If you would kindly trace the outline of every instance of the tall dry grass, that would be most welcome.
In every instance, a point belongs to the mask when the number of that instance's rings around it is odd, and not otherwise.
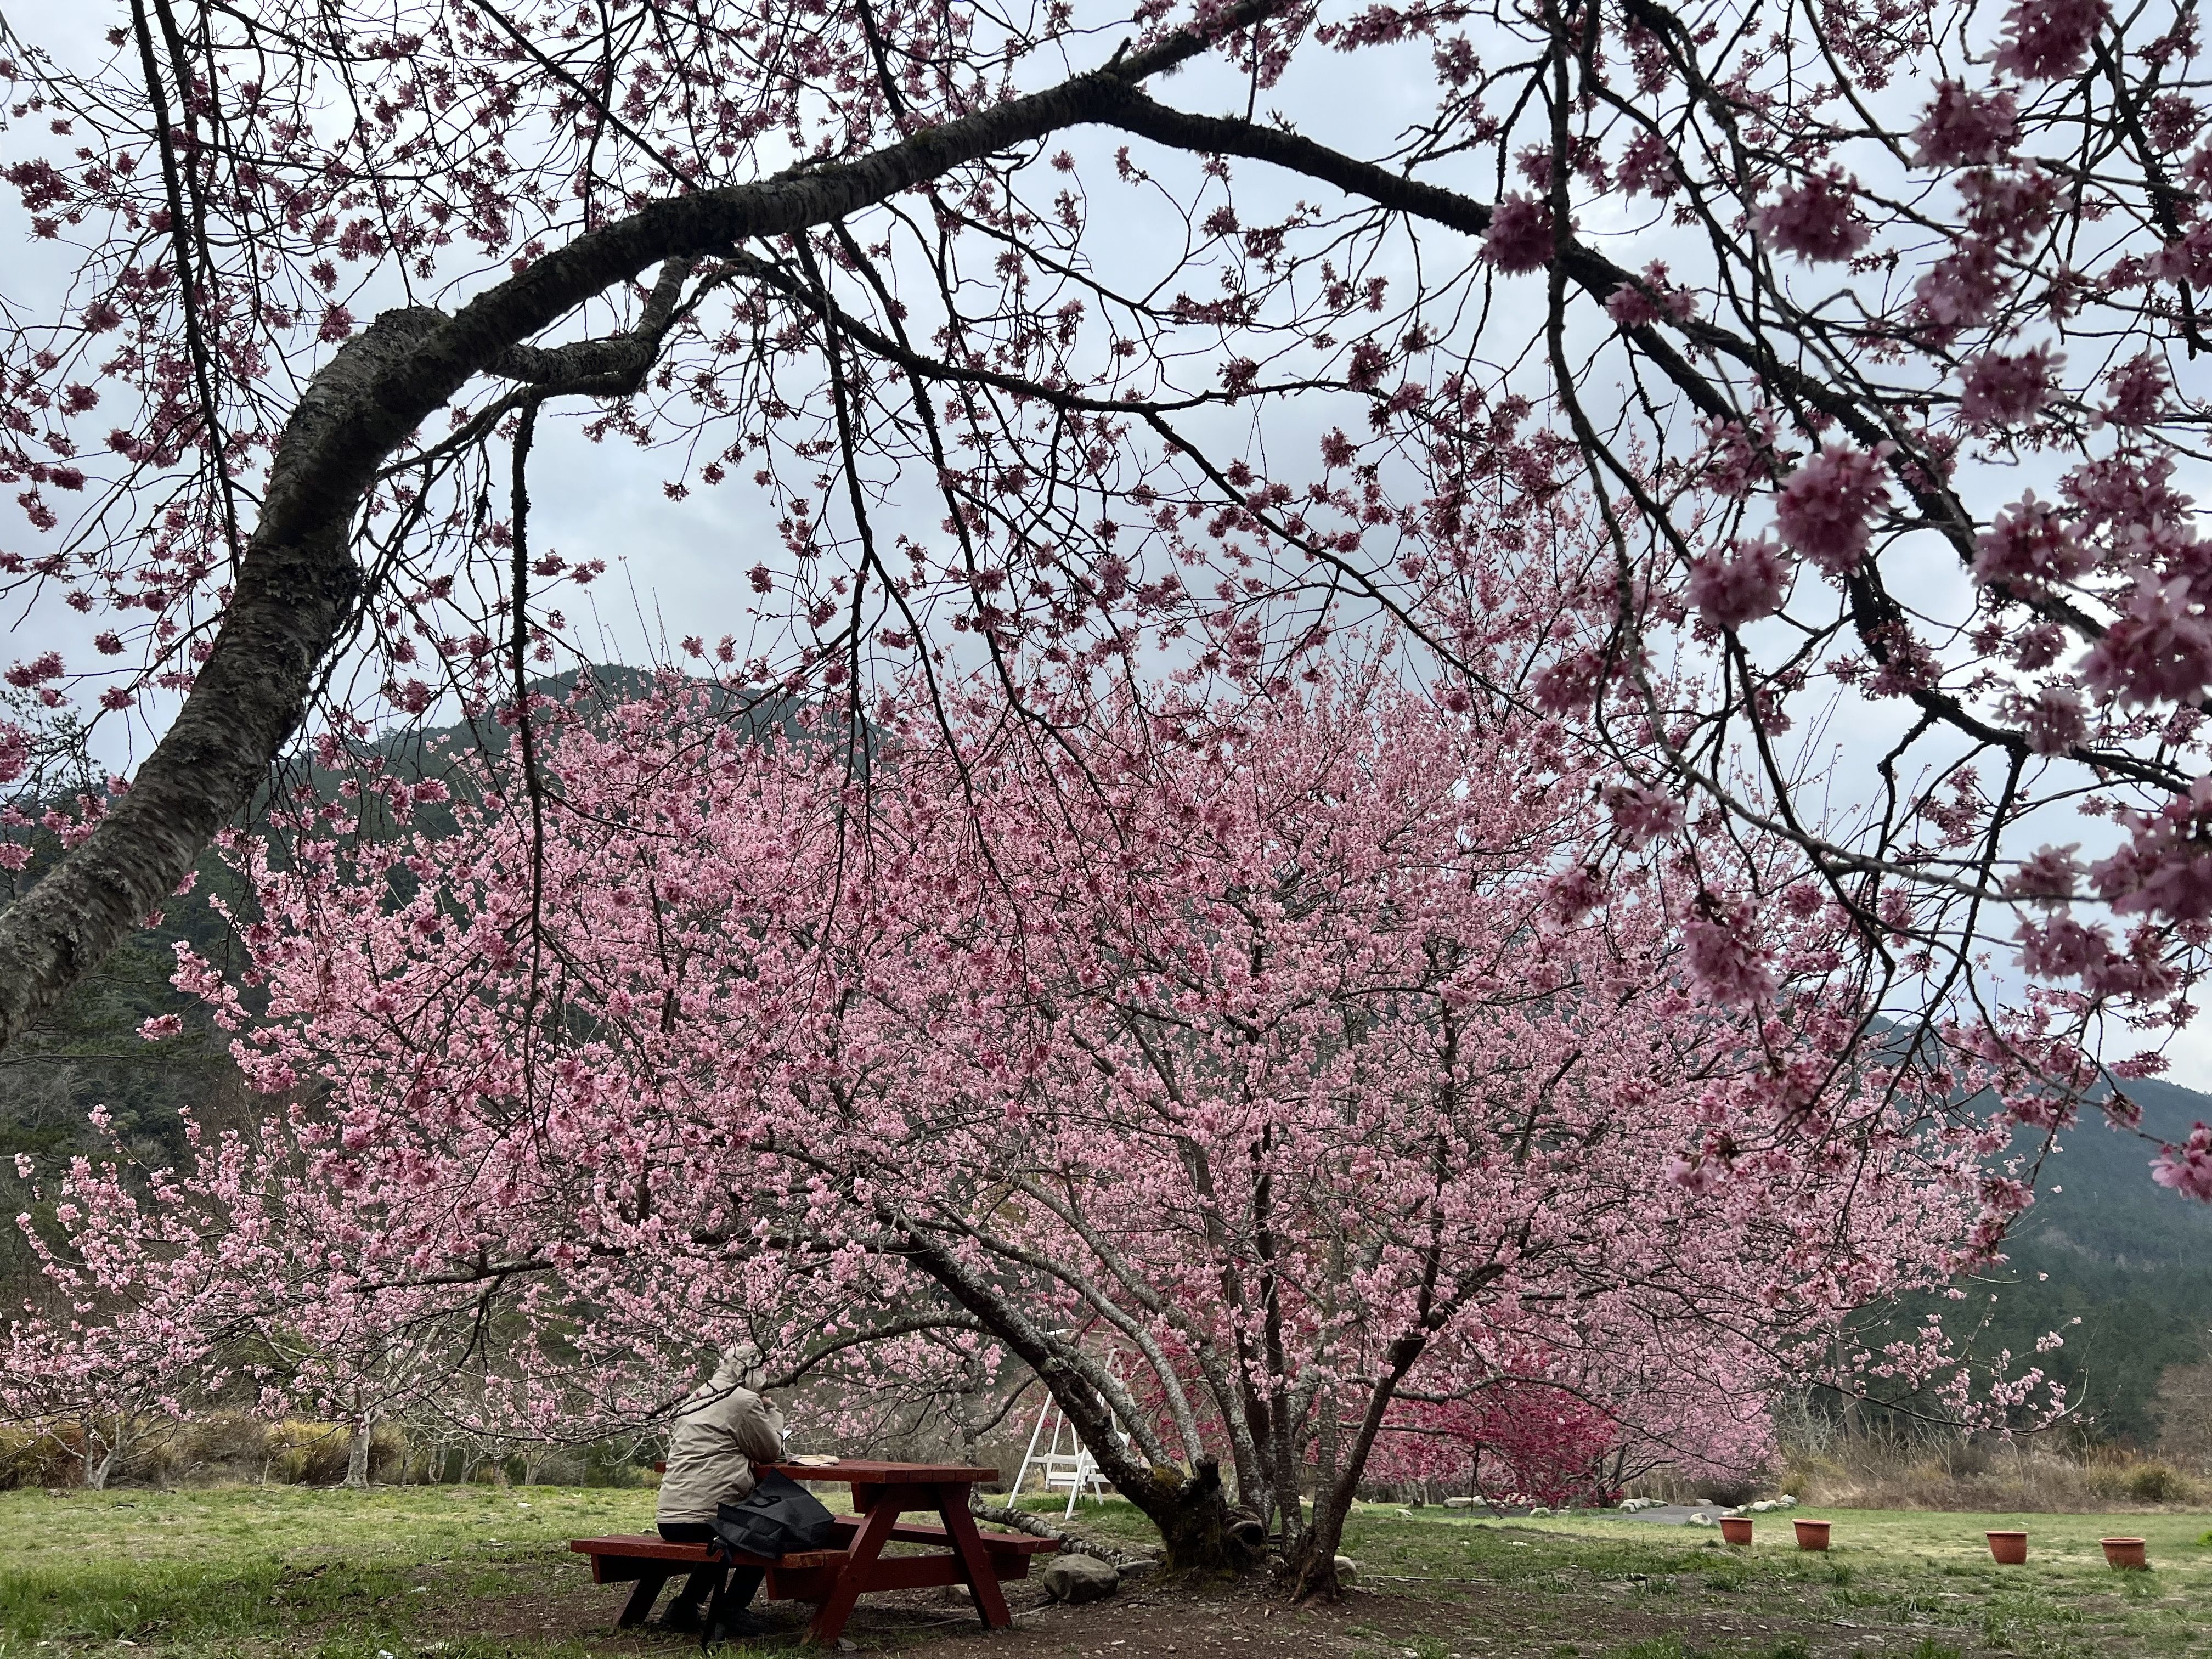
[[[1783,1451],[1776,1480],[1808,1503],[1850,1507],[1993,1512],[2065,1512],[2203,1505],[2212,1495],[2212,1480],[2176,1455],[2154,1456],[2125,1447],[2069,1440],[2057,1434],[2003,1441],[1984,1436],[1968,1437],[1936,1424],[1873,1430],[1787,1406],[1777,1416]]]
[[[334,1486],[346,1474],[350,1430],[344,1425],[299,1419],[268,1421],[241,1413],[217,1413],[190,1422],[152,1418],[94,1423],[94,1462],[101,1461],[107,1444],[118,1440],[124,1445],[106,1470],[107,1484],[161,1486],[239,1482]],[[0,1490],[38,1486],[54,1489],[85,1484],[84,1427],[73,1420],[0,1425]],[[388,1480],[399,1472],[408,1448],[398,1425],[380,1425],[371,1440],[371,1480]]]

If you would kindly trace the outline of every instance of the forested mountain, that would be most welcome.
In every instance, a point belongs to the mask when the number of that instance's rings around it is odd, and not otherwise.
[[[2165,1367],[2206,1358],[2212,1327],[2212,1277],[2203,1268],[2212,1252],[2212,1208],[2160,1188],[2149,1182],[2150,1142],[2109,1128],[2093,1114],[2069,1134],[2045,1166],[2037,1202],[2015,1226],[2008,1263],[1979,1288],[1997,1297],[1983,1345],[2026,1352],[2044,1331],[2061,1329],[2066,1346],[2045,1358],[2045,1367],[2068,1382],[2099,1435],[2147,1443],[2157,1435],[2152,1398]],[[2166,1081],[2131,1082],[2128,1093],[2143,1107],[2142,1130],[2178,1144],[2198,1119],[2212,1121],[2212,1097]]]

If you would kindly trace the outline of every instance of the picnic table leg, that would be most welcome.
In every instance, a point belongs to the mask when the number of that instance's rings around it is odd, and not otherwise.
[[[938,1509],[965,1572],[978,1612],[987,1630],[1010,1627],[1012,1620],[994,1570],[968,1507],[969,1488],[964,1484],[947,1483],[935,1486]]]
[[[893,1488],[882,1491],[857,1530],[827,1596],[819,1605],[808,1629],[808,1640],[817,1645],[835,1647],[860,1594],[866,1589],[866,1579],[896,1524],[902,1508]]]
[[[635,1628],[646,1621],[670,1573],[647,1571],[641,1573],[618,1620],[618,1628]]]

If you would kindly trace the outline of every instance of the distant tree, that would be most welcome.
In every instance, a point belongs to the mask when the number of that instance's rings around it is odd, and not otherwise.
[[[1655,1443],[1635,1447],[1617,1415],[1593,1405],[1582,1393],[1538,1383],[1513,1382],[1459,1401],[1403,1410],[1386,1426],[1369,1468],[1372,1478],[1430,1481],[1488,1501],[1553,1506],[1615,1502],[1626,1480],[1672,1459]],[[1745,1414],[1755,1425],[1764,1415],[1753,1402]],[[1648,1402],[1638,1401],[1631,1411],[1638,1415]]]
[[[2212,1358],[2167,1367],[2160,1375],[2152,1407],[2158,1423],[2158,1447],[2163,1453],[2188,1467],[2202,1470],[2212,1464]]]

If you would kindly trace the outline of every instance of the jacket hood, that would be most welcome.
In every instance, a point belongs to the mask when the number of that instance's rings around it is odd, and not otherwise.
[[[765,1378],[762,1365],[762,1354],[757,1346],[749,1341],[738,1341],[722,1351],[711,1385],[719,1389],[743,1389],[758,1392]]]

